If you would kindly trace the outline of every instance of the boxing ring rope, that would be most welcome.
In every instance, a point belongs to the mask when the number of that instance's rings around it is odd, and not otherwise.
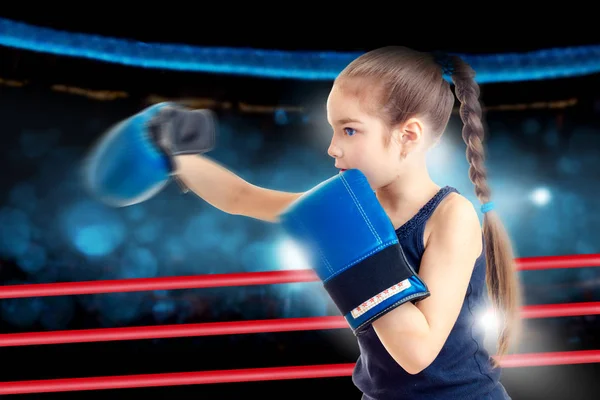
[[[326,378],[331,377],[351,377],[354,367],[354,363],[335,364],[245,369],[156,374],[133,375],[58,379],[9,382],[0,384],[0,394],[22,394],[92,390],[175,386],[186,385],[229,383],[302,379]],[[584,351],[522,354],[517,357],[513,355],[504,356],[501,365],[505,367],[540,366],[567,364],[593,363],[600,362],[600,350]]]
[[[163,277],[153,278],[138,278],[118,280],[105,280],[40,284],[7,285],[0,288],[0,299],[15,298],[94,294],[124,292],[208,288],[234,286],[267,285],[318,281],[318,276],[311,270],[282,270],[280,271],[248,272],[225,274],[216,274],[193,276]],[[585,254],[581,255],[550,256],[521,258],[516,258],[517,269],[522,271],[529,270],[561,269],[570,268],[595,267],[600,266],[600,254]]]
[[[347,328],[348,324],[342,316],[326,316],[324,317],[292,318],[257,320],[247,320],[227,322],[215,322],[205,323],[131,327],[121,328],[104,328],[94,329],[0,334],[0,347],[95,342],[169,338],[265,333],[317,330],[342,329]],[[551,304],[526,306],[522,308],[521,315],[524,319],[596,315],[600,315],[600,302],[580,302],[582,303]]]
[[[18,394],[149,387],[299,379],[351,376],[355,363],[299,366],[156,374],[0,382],[0,394]],[[340,315],[327,317],[293,318],[153,326],[20,333],[0,335],[0,347],[164,338],[318,330],[347,328],[347,322]],[[310,270],[251,272],[231,274],[216,274],[197,276],[55,283],[47,284],[8,285],[0,287],[0,299],[45,296],[160,290],[291,283],[317,281],[317,276]],[[600,363],[600,350],[516,354],[504,356],[499,362],[506,368],[593,363]],[[521,258],[516,260],[518,270],[533,270],[592,267],[600,266],[600,254]],[[532,305],[521,307],[522,318],[541,318],[592,315],[600,315],[600,302],[581,302],[577,303]]]

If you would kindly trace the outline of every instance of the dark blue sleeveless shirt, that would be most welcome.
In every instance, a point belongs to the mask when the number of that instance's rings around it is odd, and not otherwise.
[[[479,317],[489,304],[485,280],[486,274],[485,252],[482,252],[476,263],[459,316],[446,342],[438,356],[431,365],[416,375],[408,374],[386,351],[372,327],[357,336],[360,352],[352,378],[355,385],[363,394],[362,400],[398,400],[402,399],[419,400],[467,400],[472,399],[485,400],[510,399],[500,382],[500,370],[492,368],[490,356],[484,347],[484,333],[479,323]],[[442,200],[451,192],[459,192],[454,188],[446,186],[442,189],[406,223],[395,231],[409,261],[417,273],[424,251],[424,230],[426,223]]]

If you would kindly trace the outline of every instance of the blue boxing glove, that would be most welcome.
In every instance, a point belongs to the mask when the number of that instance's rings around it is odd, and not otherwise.
[[[356,335],[368,327],[373,321],[407,301],[415,302],[431,295],[426,284],[419,278],[406,258],[393,226],[364,175],[358,170],[347,170],[323,182],[304,194],[287,208],[280,217],[281,224],[286,232],[308,256],[308,261],[323,284],[326,290]]]
[[[184,154],[201,154],[211,150],[215,147],[216,127],[214,113],[209,110],[190,110],[171,102],[164,102],[149,107],[117,124],[104,134],[89,152],[84,168],[85,183],[90,193],[101,201],[111,206],[122,207],[138,203],[148,199],[161,190],[171,179],[174,168],[173,156]]]

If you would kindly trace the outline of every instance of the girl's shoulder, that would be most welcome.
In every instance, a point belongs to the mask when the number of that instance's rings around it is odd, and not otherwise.
[[[481,233],[481,224],[475,207],[471,201],[461,194],[456,192],[451,192],[442,200],[433,212],[426,225],[425,230],[425,239],[424,243],[426,248],[432,234],[439,235],[446,235],[451,234],[455,231],[462,232],[466,229],[472,232]]]

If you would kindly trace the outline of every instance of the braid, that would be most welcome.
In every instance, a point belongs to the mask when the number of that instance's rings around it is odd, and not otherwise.
[[[482,109],[479,98],[480,94],[480,90],[478,85],[473,80],[474,73],[468,65],[464,64],[454,72],[453,79],[455,86],[455,95],[461,104],[459,113],[464,125],[462,132],[462,137],[467,146],[466,157],[470,164],[469,173],[469,177],[471,181],[475,186],[475,194],[482,203],[486,203],[490,200],[491,192],[487,182],[487,172],[485,166],[485,154],[483,144],[484,134],[484,130],[482,122]]]
[[[484,211],[483,234],[485,243],[486,267],[486,279],[490,296],[496,312],[500,318],[501,331],[499,337],[498,357],[508,351],[510,338],[518,335],[520,330],[519,313],[521,297],[512,247],[510,240],[500,220],[496,213]],[[485,166],[485,153],[483,145],[484,131],[480,98],[480,88],[474,79],[475,73],[473,69],[458,56],[446,56],[444,63],[440,64],[443,72],[451,76],[455,86],[455,95],[461,104],[459,112],[463,124],[462,137],[466,145],[466,157],[469,162],[469,177],[475,187],[475,192],[480,202],[486,205],[490,204],[491,191],[487,181],[487,172]],[[496,359],[493,364],[499,365]]]

